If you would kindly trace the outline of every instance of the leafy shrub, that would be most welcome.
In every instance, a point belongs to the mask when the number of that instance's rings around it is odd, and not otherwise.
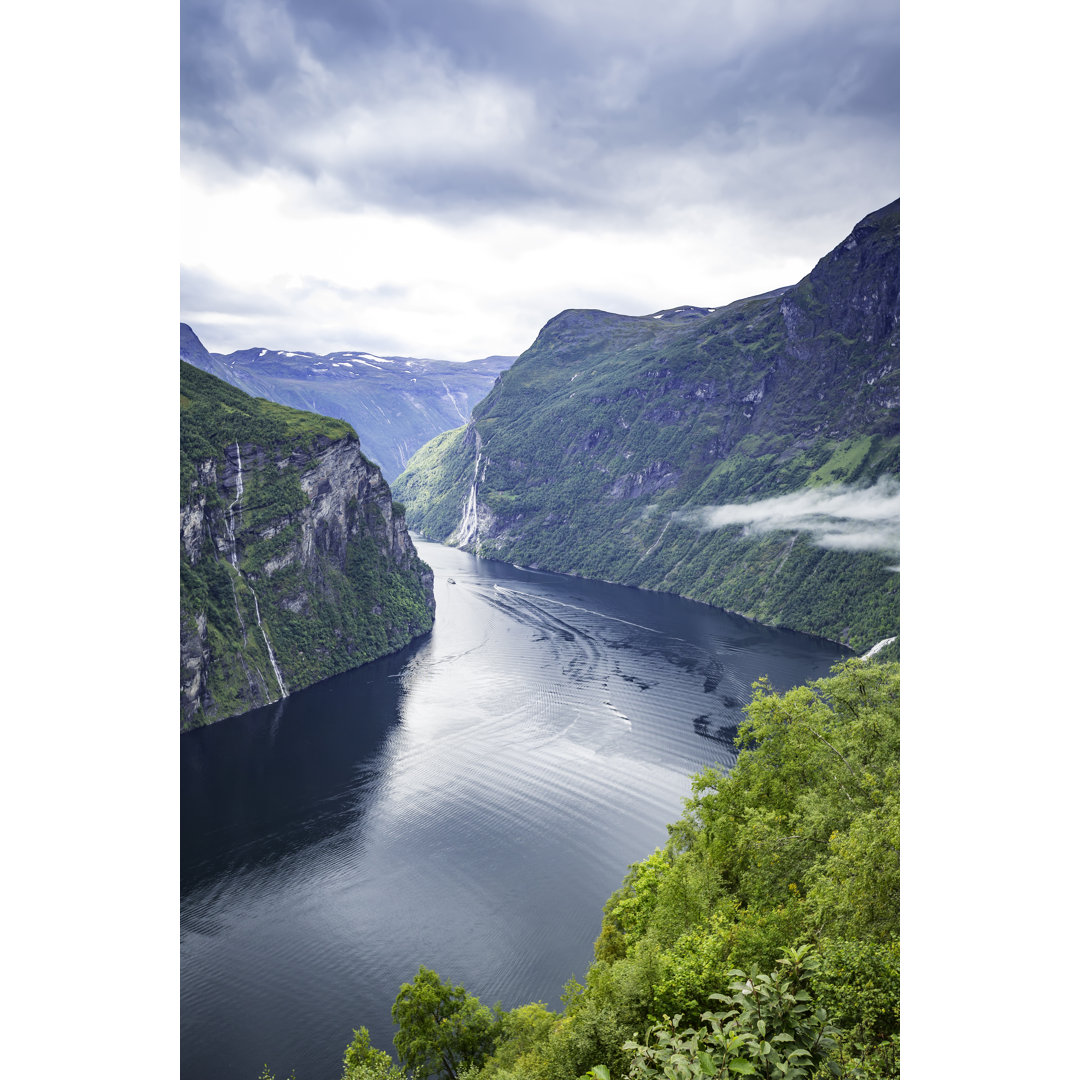
[[[631,1039],[623,1047],[633,1055],[628,1074],[629,1080],[648,1080],[661,1075],[670,1080],[698,1080],[702,1078],[744,1076],[794,1080],[811,1077],[822,1064],[837,1076],[842,1070],[833,1058],[838,1030],[828,1020],[825,1009],[815,1006],[810,992],[811,980],[820,968],[820,960],[806,946],[785,949],[772,975],[747,975],[737,968],[729,971],[730,994],[710,994],[720,1008],[700,1014],[704,1027],[680,1029],[681,1013],[649,1028],[643,1044]]]

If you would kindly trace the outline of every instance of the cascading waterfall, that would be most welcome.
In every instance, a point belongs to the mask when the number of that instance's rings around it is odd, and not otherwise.
[[[230,545],[230,558],[232,566],[239,572],[235,531],[233,520],[233,508],[238,507],[237,514],[242,518],[242,500],[243,492],[242,459],[238,441],[235,445],[237,459],[236,496],[227,509],[226,529]],[[257,594],[252,586],[245,581],[253,597],[257,624],[262,634],[272,668],[276,677],[282,698],[288,696],[270,641],[262,624]],[[237,604],[237,611],[246,644],[246,629]],[[236,600],[234,586],[234,601]]]
[[[463,414],[453,394],[444,380],[443,385],[446,398],[448,399],[462,421],[467,424],[469,418]]]
[[[461,539],[462,543],[469,543],[478,530],[477,495],[476,479],[474,478],[464,510],[463,515]]]
[[[867,660],[873,656],[882,649],[888,645],[896,641],[897,637],[893,636],[882,640],[877,643],[868,651],[859,658],[862,660]]]
[[[459,543],[463,545],[468,543],[478,536],[479,530],[477,502],[478,483],[482,478],[480,473],[482,457],[479,433],[476,433],[477,453],[474,469],[474,476],[467,499],[464,506],[462,519],[459,529]]]
[[[236,548],[235,531],[233,524],[233,507],[240,503],[243,494],[242,461],[238,441],[236,447],[237,462],[236,495],[234,499],[227,508],[226,529],[230,547],[230,555],[231,563],[235,569],[239,569]]]

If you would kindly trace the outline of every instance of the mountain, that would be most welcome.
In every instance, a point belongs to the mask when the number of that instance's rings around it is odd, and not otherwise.
[[[240,713],[284,697],[288,693],[398,649],[433,626],[433,573],[419,558],[407,532],[403,512],[376,466],[363,455],[356,434],[348,424],[252,397],[182,360],[180,367],[180,500],[181,730]]]
[[[379,464],[387,481],[395,479],[413,452],[437,434],[465,423],[473,406],[490,390],[498,374],[511,365],[514,357],[494,356],[462,363],[393,356],[383,357],[360,351],[337,352],[324,355],[253,348],[226,354],[209,353],[190,326],[180,323],[180,355],[183,360],[222,379],[252,395],[347,421],[359,434],[365,453]]]
[[[860,650],[898,632],[899,342],[899,200],[869,215],[799,283],[713,309],[685,306],[636,317],[591,310],[566,310],[545,324],[535,342],[499,379],[465,426],[437,437],[416,453],[394,485],[414,527],[426,536],[518,564],[680,594],[766,622],[831,637]]]

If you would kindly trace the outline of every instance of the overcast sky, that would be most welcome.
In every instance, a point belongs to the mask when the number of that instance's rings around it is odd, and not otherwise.
[[[797,281],[863,217],[899,195],[899,11],[894,0],[328,0],[181,0],[182,221],[181,314],[213,352],[256,346],[323,351],[348,348],[458,360],[525,350],[546,320],[567,307],[593,307],[635,315],[685,303],[713,306]]]

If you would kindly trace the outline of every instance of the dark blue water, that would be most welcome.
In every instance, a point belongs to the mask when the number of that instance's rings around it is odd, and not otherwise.
[[[337,1080],[353,1028],[366,1025],[375,1044],[392,1051],[391,1003],[421,963],[505,1008],[539,1000],[556,1007],[567,978],[585,976],[605,901],[633,862],[662,844],[689,791],[689,774],[707,764],[733,762],[731,740],[755,679],[766,673],[779,689],[823,675],[845,650],[821,639],[766,628],[681,599],[505,566],[422,541],[417,547],[436,572],[437,619],[433,633],[403,652],[295,694],[283,702],[181,737],[181,1064],[183,1080],[255,1080],[264,1062],[282,1079],[295,1067],[298,1080]]]

